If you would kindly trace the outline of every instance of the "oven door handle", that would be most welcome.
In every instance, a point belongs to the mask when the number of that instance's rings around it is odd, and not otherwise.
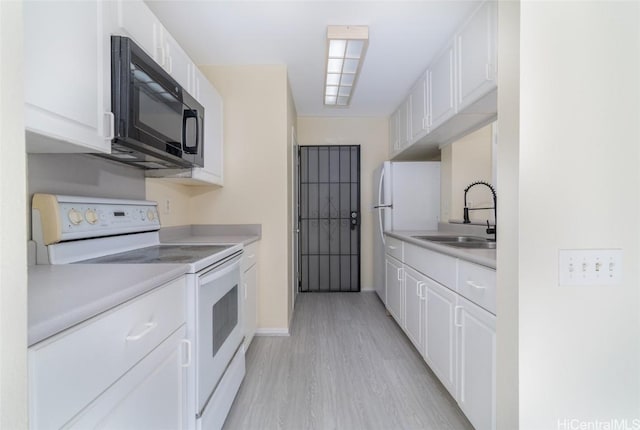
[[[234,257],[212,268],[200,275],[200,284],[208,283],[229,273],[235,270],[239,267],[240,263],[240,256],[234,256]]]

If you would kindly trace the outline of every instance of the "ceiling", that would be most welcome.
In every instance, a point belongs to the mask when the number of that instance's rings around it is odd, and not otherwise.
[[[463,19],[479,1],[357,1],[316,1],[168,0],[147,0],[148,5],[198,65],[286,64],[298,116],[373,117],[387,116],[393,112],[431,60],[450,38]],[[349,108],[331,108],[323,106],[323,92],[326,43],[325,38],[327,25],[369,25],[369,46]]]

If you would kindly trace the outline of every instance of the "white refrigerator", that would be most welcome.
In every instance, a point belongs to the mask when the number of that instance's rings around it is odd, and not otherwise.
[[[376,291],[386,305],[385,270],[385,246],[383,232],[397,230],[437,230],[440,212],[440,162],[391,162],[387,161],[377,168],[374,174],[373,195],[374,207],[374,283]]]

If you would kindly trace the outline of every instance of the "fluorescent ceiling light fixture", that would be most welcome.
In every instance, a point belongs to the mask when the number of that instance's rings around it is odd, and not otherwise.
[[[325,106],[336,107],[345,107],[349,106],[368,45],[368,26],[327,26],[327,55],[325,71],[324,100]]]

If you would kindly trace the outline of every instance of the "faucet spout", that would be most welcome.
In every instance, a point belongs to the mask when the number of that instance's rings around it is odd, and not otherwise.
[[[463,215],[465,224],[469,224],[471,222],[469,216],[469,211],[472,210],[494,209],[494,226],[492,229],[487,219],[487,228],[486,233],[495,235],[493,240],[497,240],[497,195],[495,190],[493,186],[487,182],[483,181],[476,181],[467,186],[464,191],[464,211]],[[477,185],[483,185],[489,188],[492,194],[493,200],[493,207],[481,208],[468,208],[467,203],[467,194],[470,189]]]

